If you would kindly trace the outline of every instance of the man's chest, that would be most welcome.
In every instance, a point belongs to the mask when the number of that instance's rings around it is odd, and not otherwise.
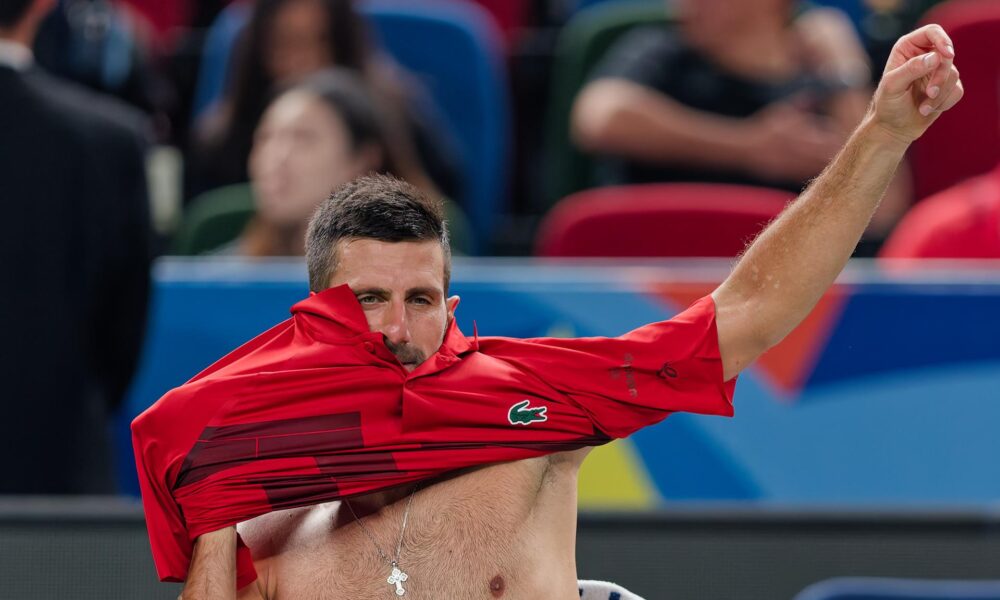
[[[534,598],[551,576],[562,564],[566,581],[575,581],[572,558],[575,523],[575,471],[544,457],[482,467],[419,490],[414,496],[404,532],[400,505],[405,499],[358,524],[343,503],[315,511],[288,539],[281,551],[266,567],[273,588],[269,598],[393,598],[397,587],[405,588],[407,598]],[[387,581],[394,572],[386,559],[392,560],[402,533],[398,565],[407,578],[398,584]],[[330,530],[329,522],[336,522],[340,525]]]

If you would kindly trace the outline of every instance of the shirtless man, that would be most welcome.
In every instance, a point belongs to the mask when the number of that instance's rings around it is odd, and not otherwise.
[[[408,579],[399,583],[407,597],[430,599],[500,598],[523,600],[576,598],[575,542],[577,472],[588,451],[584,449],[532,459],[492,465],[451,474],[448,478],[350,500],[270,513],[238,526],[254,557],[258,580],[237,592],[235,588],[236,527],[229,527],[198,537],[182,598],[189,600],[304,598],[356,600],[394,597],[398,585],[387,581],[389,563],[397,559]],[[869,111],[833,163],[750,247],[724,283],[712,293],[724,379],[729,380],[794,328],[807,314],[842,269],[881,198],[909,144],[963,95],[950,38],[933,24],[906,35],[896,43]],[[339,241],[337,266],[330,276],[330,286],[347,283],[364,309],[371,330],[380,332],[408,371],[436,351],[458,299],[445,297],[447,260],[439,242],[383,242],[366,238]]]

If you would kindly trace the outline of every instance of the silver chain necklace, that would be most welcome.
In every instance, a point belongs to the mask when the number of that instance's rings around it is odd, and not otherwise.
[[[411,505],[417,488],[415,487],[410,495],[404,512],[401,528],[394,559],[390,559],[383,551],[368,528],[358,517],[352,506],[348,500],[344,500],[354,518],[373,545],[381,559],[388,564],[392,569],[391,573],[386,580],[388,584],[395,586],[395,594],[402,597],[405,593],[405,589],[402,587],[402,583],[408,580],[409,576],[399,568],[399,562],[401,549]]]

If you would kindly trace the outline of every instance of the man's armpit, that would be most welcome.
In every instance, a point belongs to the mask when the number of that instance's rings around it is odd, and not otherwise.
[[[274,590],[269,589],[270,575],[270,569],[265,565],[254,564],[258,574],[258,578],[252,583],[239,590],[237,596],[237,600],[269,600],[274,597]]]

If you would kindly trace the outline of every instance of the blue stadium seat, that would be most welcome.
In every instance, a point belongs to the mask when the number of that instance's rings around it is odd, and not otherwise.
[[[363,2],[361,9],[370,19],[383,48],[399,63],[422,81],[439,109],[464,159],[464,189],[459,202],[467,211],[475,234],[474,239],[487,244],[496,228],[497,217],[505,208],[510,138],[510,101],[503,59],[504,53],[500,32],[489,14],[476,4],[447,0],[422,0],[419,4],[401,0]],[[212,25],[206,43],[195,100],[195,115],[222,96],[233,44],[249,16],[247,4],[237,2],[226,8]]]
[[[956,580],[925,580],[907,579],[848,577],[830,579],[811,585],[795,596],[794,600],[1000,600],[1000,581]]]
[[[465,161],[463,198],[459,201],[467,210],[477,240],[488,243],[496,229],[497,217],[505,208],[510,122],[510,103],[503,61],[503,48],[499,30],[487,12],[476,4],[443,0],[423,0],[418,3],[396,0],[371,2],[363,5],[364,12],[369,15],[383,47],[404,67],[419,76],[442,112],[445,120],[451,127]]]
[[[251,9],[251,3],[239,0],[229,4],[220,12],[211,25],[205,38],[193,100],[192,115],[196,118],[214,103],[221,98],[225,89],[232,54],[236,40],[249,18]]]

